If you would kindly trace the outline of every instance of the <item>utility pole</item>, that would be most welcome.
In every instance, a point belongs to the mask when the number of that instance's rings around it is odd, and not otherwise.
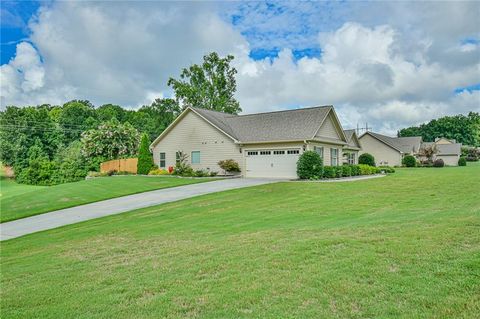
[[[372,131],[372,127],[369,127],[367,121],[365,124],[365,127],[360,127],[358,123],[357,124],[357,134],[358,136],[362,134],[360,133]]]

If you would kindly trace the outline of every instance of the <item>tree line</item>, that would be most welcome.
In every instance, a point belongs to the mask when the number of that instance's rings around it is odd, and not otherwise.
[[[443,137],[449,139],[454,139],[459,143],[461,143],[466,146],[471,146],[480,147],[480,114],[475,112],[469,112],[467,116],[463,115],[447,116],[438,119],[434,119],[427,123],[402,129],[398,133],[398,137],[421,136],[425,142],[433,142],[436,138]]]
[[[87,100],[72,100],[62,105],[8,106],[0,114],[0,160],[4,165],[13,166],[17,182],[41,185],[49,185],[80,180],[84,178],[89,171],[98,171],[100,162],[112,159],[137,156],[141,136],[145,135],[144,146],[158,136],[180,113],[185,107],[192,106],[236,114],[242,110],[234,97],[236,89],[235,75],[237,71],[230,64],[234,57],[229,55],[221,58],[216,52],[203,56],[203,63],[199,65],[195,64],[182,70],[178,79],[171,77],[167,84],[173,89],[175,99],[168,98],[156,99],[149,105],[145,105],[136,110],[128,109],[119,105],[107,104],[96,107]]]

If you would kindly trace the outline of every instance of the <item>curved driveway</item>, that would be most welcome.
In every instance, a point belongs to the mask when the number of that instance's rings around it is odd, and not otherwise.
[[[207,194],[228,190],[277,182],[280,180],[268,179],[256,179],[234,178],[181,186],[145,192],[97,202],[55,211],[0,224],[0,240],[6,240],[37,232],[55,228],[88,220],[121,213],[137,209],[156,205]]]

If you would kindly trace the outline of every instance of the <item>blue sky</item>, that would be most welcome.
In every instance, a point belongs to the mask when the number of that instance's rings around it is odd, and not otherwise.
[[[394,2],[322,1],[316,2],[280,1],[237,2],[73,1],[1,1],[1,86],[0,106],[44,103],[59,104],[73,98],[88,99],[95,104],[114,103],[128,107],[137,107],[161,96],[171,96],[172,91],[166,84],[168,77],[178,75],[181,68],[200,61],[203,55],[211,51],[235,55],[234,66],[238,69],[236,95],[246,113],[322,104],[334,104],[347,127],[367,121],[383,132],[395,132],[399,127],[423,122],[440,115],[463,113],[480,110],[480,29],[480,2]]]
[[[0,64],[5,64],[15,55],[16,45],[21,41],[28,38],[29,34],[28,23],[37,11],[40,6],[40,2],[36,1],[1,1],[1,51]]]

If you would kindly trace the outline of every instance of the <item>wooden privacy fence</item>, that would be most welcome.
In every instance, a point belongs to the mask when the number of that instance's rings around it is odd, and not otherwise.
[[[102,172],[115,171],[124,171],[136,174],[137,172],[137,166],[138,158],[130,158],[126,159],[119,159],[107,161],[100,164],[100,171]]]

